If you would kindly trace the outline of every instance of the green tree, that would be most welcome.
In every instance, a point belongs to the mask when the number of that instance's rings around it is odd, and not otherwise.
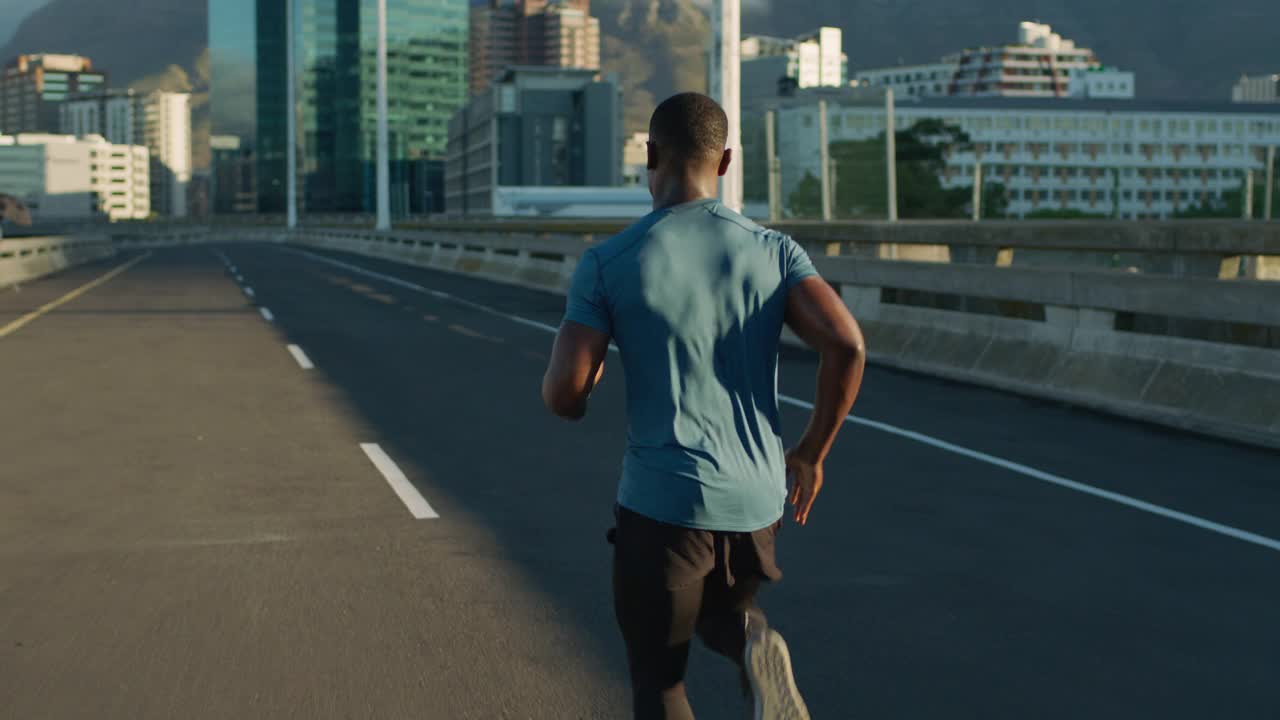
[[[1244,180],[1242,179],[1239,187],[1224,191],[1220,198],[1211,198],[1198,204],[1176,212],[1173,217],[1183,219],[1208,219],[1212,218],[1231,219],[1243,218],[1244,212]],[[1254,219],[1262,219],[1265,214],[1265,180],[1255,177],[1254,190],[1253,215]],[[1280,211],[1280,182],[1273,190],[1272,208],[1274,218]]]
[[[895,133],[899,217],[906,219],[961,218],[971,216],[972,188],[943,188],[941,178],[946,168],[948,151],[967,145],[970,141],[967,135],[954,126],[932,119],[918,122],[908,128]],[[879,219],[887,217],[888,199],[885,134],[881,133],[878,137],[860,141],[842,141],[831,144],[829,151],[832,163],[832,181],[835,187],[832,209],[833,217]],[[790,197],[788,205],[792,215],[799,217],[818,217],[822,214],[820,180],[807,173]],[[1006,188],[1000,183],[983,183],[983,218],[1003,217],[1008,205]]]
[[[793,216],[810,218],[821,217],[821,184],[819,179],[807,172],[788,198],[788,205]]]

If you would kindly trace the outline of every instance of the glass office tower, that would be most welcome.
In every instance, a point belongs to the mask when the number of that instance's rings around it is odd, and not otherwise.
[[[373,213],[375,206],[377,0],[291,0],[295,2],[298,180],[300,211],[314,213]],[[425,167],[444,159],[448,118],[466,102],[468,83],[468,0],[388,0],[388,89],[392,213],[422,212],[420,198],[410,196],[430,173]],[[286,0],[221,0],[209,3],[213,79],[214,135],[238,135],[257,157],[259,212],[280,213],[285,209],[286,87]],[[251,56],[245,64],[246,47],[251,45]]]

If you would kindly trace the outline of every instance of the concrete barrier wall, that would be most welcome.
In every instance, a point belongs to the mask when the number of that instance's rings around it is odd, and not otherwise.
[[[1268,328],[1280,338],[1280,285],[1258,281],[1156,277],[1124,272],[1070,271],[953,265],[818,256],[819,270],[840,292],[866,331],[871,359],[880,364],[1069,403],[1224,438],[1280,449],[1280,344],[1250,346],[1123,331],[1117,327],[1117,314],[1130,313]],[[596,236],[437,232],[304,231],[290,238],[293,242],[563,293],[579,257]],[[931,292],[1014,303],[1034,310],[1032,319],[886,303],[886,290]]]
[[[110,237],[104,236],[62,236],[31,238],[0,238],[0,287],[7,287],[30,281],[72,266],[113,256],[116,251]]]

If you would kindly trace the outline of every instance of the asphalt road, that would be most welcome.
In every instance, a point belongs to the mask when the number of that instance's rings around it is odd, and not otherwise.
[[[609,601],[607,528],[626,433],[620,367],[610,367],[584,424],[555,422],[540,406],[539,380],[563,301],[553,295],[363,258],[248,245],[158,251],[103,284],[5,334],[2,328],[130,259],[80,267],[0,295],[0,718],[625,718],[625,667]],[[816,718],[1278,718],[1280,704],[1280,455],[955,383],[873,367],[855,414],[893,427],[848,424],[827,467],[828,485],[807,528],[785,527],[779,542],[784,578],[762,602],[792,647],[799,682]],[[744,718],[731,668],[701,649],[694,656],[689,689],[699,718]],[[362,445],[375,443],[438,517],[417,520]],[[807,353],[787,350],[779,382],[786,395],[810,400],[816,361]],[[803,429],[805,409],[787,404],[782,417],[791,434]]]

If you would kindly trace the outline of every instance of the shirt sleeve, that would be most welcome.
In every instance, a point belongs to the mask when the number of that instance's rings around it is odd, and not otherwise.
[[[612,322],[604,289],[599,261],[594,252],[588,250],[579,261],[572,277],[569,287],[564,320],[587,326],[612,336]]]
[[[807,252],[789,236],[783,236],[783,247],[784,284],[788,290],[803,280],[809,277],[818,276],[818,273]]]

